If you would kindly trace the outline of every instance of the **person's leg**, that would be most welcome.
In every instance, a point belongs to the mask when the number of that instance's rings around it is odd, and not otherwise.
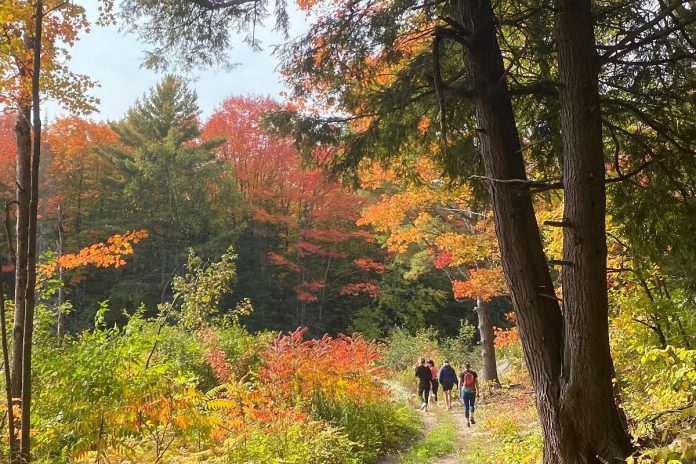
[[[437,397],[439,387],[439,383],[437,380],[433,380],[432,382],[432,386],[434,398],[436,403],[437,403],[438,399],[438,395]]]
[[[467,420],[467,426],[471,425],[470,424],[471,401],[471,393],[464,391],[462,393],[462,399],[464,403],[465,415],[465,416]]]
[[[424,396],[425,400],[424,402],[425,406],[424,409],[427,410],[428,403],[430,395],[430,385],[428,385],[424,387]]]
[[[474,417],[475,405],[476,395],[477,394],[473,393],[470,396],[470,420],[472,424],[476,424]]]
[[[423,404],[427,402],[427,397],[426,395],[424,399],[424,395],[425,389],[420,385],[419,384],[418,391],[418,396],[421,401],[421,409],[423,408]]]

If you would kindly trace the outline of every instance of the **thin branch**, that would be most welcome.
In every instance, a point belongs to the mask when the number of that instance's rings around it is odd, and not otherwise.
[[[627,173],[619,175],[619,176],[611,178],[607,178],[605,181],[606,184],[616,183],[621,181],[626,180],[638,174],[648,167],[653,163],[653,160],[648,160],[635,169]]]

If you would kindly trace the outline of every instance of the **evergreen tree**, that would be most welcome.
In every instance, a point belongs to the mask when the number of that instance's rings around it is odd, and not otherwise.
[[[129,110],[125,119],[111,126],[118,136],[118,143],[98,147],[97,152],[111,163],[115,169],[109,171],[108,195],[99,216],[100,222],[107,218],[109,227],[146,229],[151,233],[150,247],[143,255],[136,272],[129,279],[121,280],[111,292],[114,297],[125,295],[150,303],[157,303],[168,293],[171,280],[185,262],[187,248],[192,247],[211,247],[218,251],[230,243],[230,237],[220,237],[235,226],[236,195],[226,164],[217,160],[213,151],[225,140],[219,139],[199,142],[199,110],[195,93],[188,89],[185,82],[178,77],[168,76]],[[141,292],[122,292],[122,286],[134,286]],[[138,304],[140,300],[132,300],[127,303]]]

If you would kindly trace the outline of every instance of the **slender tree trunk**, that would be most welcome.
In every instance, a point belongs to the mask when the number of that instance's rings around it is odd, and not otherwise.
[[[477,301],[476,311],[478,316],[478,326],[481,342],[481,350],[483,365],[482,379],[489,382],[494,382],[495,385],[500,386],[500,382],[498,377],[496,361],[496,356],[494,342],[494,331],[490,311],[490,304],[479,298]]]
[[[31,415],[32,381],[31,368],[36,279],[36,260],[37,256],[39,175],[41,148],[41,138],[42,132],[40,114],[40,88],[39,81],[41,66],[42,27],[43,19],[43,0],[37,0],[35,12],[34,43],[34,50],[32,71],[33,135],[32,146],[30,211],[28,233],[27,266],[27,274],[23,348],[22,383],[22,412],[20,447],[20,459],[23,464],[31,462],[31,444],[30,440],[31,422]]]
[[[607,253],[605,221],[606,209],[605,170],[598,79],[599,66],[596,54],[591,0],[558,0],[556,6],[556,30],[560,87],[560,115],[563,143],[564,224],[563,259],[566,263],[561,276],[564,296],[565,342],[562,376],[563,388],[560,400],[562,422],[575,429],[569,437],[558,436],[560,448],[546,446],[547,461],[560,463],[577,462],[595,463],[622,460],[631,453],[630,440],[623,427],[614,399],[612,384],[613,365],[609,347],[606,266]]]
[[[59,272],[58,302],[57,325],[56,332],[60,344],[62,344],[64,333],[64,323],[63,304],[65,303],[64,280],[64,267],[59,263],[58,274]],[[58,255],[63,256],[64,252],[63,232],[64,222],[63,212],[60,204],[58,207]]]
[[[584,306],[590,294],[606,301],[606,286],[599,285],[599,279],[606,279],[604,271],[596,266],[592,271],[601,274],[583,282],[582,275],[575,277],[577,287],[574,294],[586,292],[572,307],[576,313],[567,329],[555,295],[530,196],[505,181],[513,179],[524,181],[526,176],[515,118],[505,77],[505,69],[496,36],[496,23],[490,0],[451,0],[456,19],[468,36],[464,54],[466,73],[472,84],[472,102],[476,112],[479,147],[487,175],[491,180],[489,186],[503,266],[517,316],[526,361],[536,393],[536,400],[544,436],[545,464],[601,463],[604,458],[611,463],[614,456],[625,457],[627,448],[622,445],[626,436],[618,420],[609,376],[605,374],[611,366],[608,348],[607,312]],[[604,247],[603,216],[597,229],[602,231],[599,245],[572,241],[566,244],[568,248],[594,255],[594,263],[603,261],[600,248]],[[590,195],[577,197],[575,202],[588,202],[580,208],[594,208],[603,213],[603,207],[597,209],[597,203],[604,201]],[[579,386],[591,384],[590,390],[602,392],[588,405],[584,400],[587,396],[578,391]],[[604,173],[603,168],[593,176],[603,185]],[[588,367],[596,354],[599,364],[596,368]],[[565,175],[575,176],[587,173],[565,171]],[[608,416],[611,424],[599,424]],[[593,427],[599,427],[603,432],[594,433]],[[588,334],[583,328],[600,332]],[[599,376],[580,377],[597,372]]]
[[[15,303],[11,369],[12,385],[12,398],[20,398],[22,386],[23,335],[25,311],[25,295],[27,279],[27,247],[29,216],[29,202],[31,178],[30,170],[31,160],[31,127],[30,123],[31,111],[29,104],[20,103],[15,130],[17,146],[16,175],[16,190],[17,212],[16,231],[15,235],[16,245],[14,303]],[[20,78],[26,79],[26,69],[20,72]]]
[[[8,426],[8,433],[10,449],[9,452],[9,461],[15,463],[17,447],[12,394],[11,389],[11,379],[9,365],[9,350],[7,337],[6,318],[6,313],[3,276],[0,271],[0,324],[3,361],[3,367],[5,380]]]
[[[2,299],[0,302],[0,329],[2,332],[2,342],[3,360],[5,368],[5,382],[7,407],[9,442],[10,447],[9,454],[9,462],[13,464],[18,462],[17,424],[14,415],[14,399],[12,393],[12,384],[9,353],[10,350],[7,337],[6,320],[6,312],[3,275],[0,271],[0,295]],[[4,224],[8,250],[9,263],[16,263],[16,256],[12,244],[12,228],[10,216],[11,206],[9,202],[5,208]]]

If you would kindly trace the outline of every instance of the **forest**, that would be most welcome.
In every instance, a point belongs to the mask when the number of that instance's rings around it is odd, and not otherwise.
[[[0,461],[10,463],[406,464],[434,460],[449,464],[696,464],[696,47],[696,5],[692,1],[597,0],[296,0],[1,0],[0,5],[0,190],[5,206],[0,238],[0,338],[1,342]],[[118,51],[115,43],[99,57],[78,57],[79,44],[105,28],[117,28],[144,51],[137,65],[158,78],[152,86],[122,72],[121,82],[144,90],[130,102],[118,87],[104,89],[128,104],[124,115],[105,116],[96,78],[72,69],[79,58],[107,67]],[[204,90],[196,78],[236,67],[241,46],[262,54],[264,28],[273,28],[283,39],[271,52],[283,89],[280,93],[234,91],[239,81]],[[459,381],[449,408],[443,397],[428,398],[430,386],[446,387],[443,364],[451,364]],[[435,361],[424,395],[417,364]],[[214,108],[201,99],[200,90],[214,92]],[[45,113],[52,103],[65,110],[56,116]],[[473,365],[475,386],[470,388],[467,364]],[[292,23],[300,17],[306,26],[298,34]]]

